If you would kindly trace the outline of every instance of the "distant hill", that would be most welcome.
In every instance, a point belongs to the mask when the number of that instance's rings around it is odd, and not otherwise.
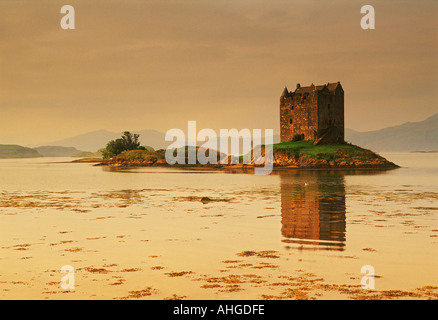
[[[4,159],[23,158],[30,158],[41,157],[37,150],[20,146],[18,145],[0,145],[0,159]]]
[[[38,153],[45,157],[70,157],[75,155],[81,152],[81,151],[73,147],[52,146],[40,146],[40,147],[33,148],[38,151]]]
[[[120,134],[104,130],[95,131],[87,133],[56,141],[43,144],[46,145],[52,145],[66,147],[73,147],[85,151],[91,152],[95,152],[99,149],[105,147],[106,143],[111,140],[117,138]]]
[[[56,141],[50,143],[46,143],[46,145],[53,145],[67,147],[73,147],[83,151],[94,152],[105,147],[108,142],[121,137],[122,132],[114,132],[103,130],[95,131]],[[150,146],[155,149],[163,148],[168,145],[164,141],[165,134],[154,130],[142,130],[140,131],[130,131],[134,133],[140,134],[140,141],[142,145]]]
[[[349,137],[355,134],[359,133],[361,132],[352,129],[346,128],[345,129],[345,137]]]
[[[72,147],[89,152],[95,152],[100,149],[105,147],[108,142],[121,137],[123,132],[114,132],[103,130],[99,130],[56,141],[48,143],[44,145],[53,145],[67,147]],[[173,142],[165,142],[165,133],[154,130],[139,130],[130,132],[140,134],[140,139],[141,145],[151,147],[156,150],[168,148],[166,147]],[[273,139],[275,144],[280,141],[280,135],[274,135]],[[239,142],[242,143],[242,138]],[[204,143],[200,142],[199,145]]]
[[[349,129],[345,130],[346,141],[350,142],[356,145],[379,152],[384,151],[398,152],[409,151],[434,151],[438,150],[438,114],[436,114],[423,121],[417,122],[408,122],[404,124],[379,130],[366,132],[360,132]]]

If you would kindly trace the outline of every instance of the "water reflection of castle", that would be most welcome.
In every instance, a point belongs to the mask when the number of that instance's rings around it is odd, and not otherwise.
[[[344,176],[338,175],[306,172],[302,174],[288,174],[280,175],[281,183],[281,208],[282,226],[281,230],[282,236],[286,238],[283,242],[293,244],[291,243],[323,246],[327,249],[343,250],[346,239],[346,214]]]

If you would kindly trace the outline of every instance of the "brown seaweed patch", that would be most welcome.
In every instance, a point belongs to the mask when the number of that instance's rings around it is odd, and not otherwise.
[[[122,300],[131,299],[137,299],[150,296],[153,294],[159,293],[158,292],[158,290],[157,290],[152,287],[148,287],[142,290],[133,291],[129,291],[129,295],[125,297],[121,298]]]
[[[191,271],[183,271],[179,272],[172,272],[166,273],[164,274],[170,277],[179,277],[184,276],[189,274],[193,274],[193,272]]]
[[[255,274],[246,274],[242,275],[232,274],[231,275],[220,277],[207,277],[199,280],[206,282],[199,288],[206,289],[219,289],[218,292],[224,292],[228,293],[237,292],[245,290],[241,285],[246,284],[258,285],[267,282],[263,277]]]
[[[266,283],[267,281],[262,278],[261,276],[254,274],[244,274],[243,276],[246,280],[248,282],[256,284]]]
[[[187,298],[187,296],[185,296],[173,294],[172,296],[163,298],[163,300],[181,300],[185,298]]]
[[[121,270],[121,272],[137,272],[142,270],[139,268],[129,268]]]
[[[250,268],[257,269],[276,269],[280,267],[277,265],[275,265],[267,263],[260,263],[259,265],[255,265]]]
[[[242,278],[241,276],[237,275],[227,275],[229,276],[221,277],[212,277],[204,279],[207,283],[214,283],[233,284],[239,284],[243,283]]]
[[[304,300],[309,300],[314,299],[310,297],[308,292],[302,288],[298,289],[294,289],[288,288],[284,290],[278,298],[281,299],[285,299]]]
[[[161,270],[165,268],[161,266],[154,266],[150,268],[152,269],[150,270]]]
[[[236,284],[232,285],[226,285],[224,289],[220,289],[219,292],[222,292],[229,293],[243,291],[244,289],[240,286]]]
[[[223,261],[221,262],[223,263],[227,263],[225,264],[234,263],[239,263],[243,261],[244,260],[225,260]]]
[[[29,250],[29,247],[32,245],[27,243],[25,244],[14,245],[13,248],[15,248],[14,250],[22,251]],[[2,247],[5,248],[7,247]]]
[[[18,281],[11,281],[11,284],[18,285],[29,285],[29,284],[28,282]]]
[[[102,266],[106,268],[109,267],[114,267],[119,266],[117,264],[113,263],[111,264],[105,264]]]
[[[118,279],[118,280],[114,282],[109,284],[109,285],[114,286],[116,286],[124,284],[124,282],[127,280],[123,279]]]
[[[200,287],[200,288],[207,289],[219,288],[223,287],[221,285],[217,283],[212,283],[214,284],[205,284]]]
[[[280,258],[279,254],[278,256],[278,251],[268,250],[264,251],[258,251],[260,252],[254,251],[245,251],[235,254],[238,256],[244,257],[248,257],[255,256],[259,258]]]
[[[199,217],[222,217],[225,215],[221,214],[213,214],[209,215],[202,215]]]
[[[96,274],[106,274],[110,272],[113,272],[104,268],[99,268],[87,267],[83,269],[91,273]]]
[[[70,252],[79,252],[83,251],[83,248],[77,247],[73,247],[75,248],[71,248],[65,249],[65,251]]]
[[[104,239],[107,237],[105,236],[101,237],[91,237],[85,239],[87,240],[97,240]]]
[[[235,254],[238,256],[244,257],[248,257],[257,255],[257,252],[255,251],[245,251]]]

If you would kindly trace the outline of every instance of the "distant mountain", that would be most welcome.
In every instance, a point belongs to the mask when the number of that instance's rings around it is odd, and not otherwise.
[[[417,122],[408,122],[404,124],[379,130],[366,132],[360,132],[349,129],[345,130],[346,141],[350,142],[356,145],[375,151],[390,151],[394,152],[411,151],[433,151],[438,150],[438,114],[436,114],[423,121]]]
[[[39,146],[41,147],[32,148],[38,151],[38,153],[45,157],[70,157],[75,155],[81,152],[81,151],[73,147],[52,146]]]
[[[142,146],[148,146],[153,148],[156,150],[165,148],[172,142],[166,142],[165,139],[165,133],[160,132],[155,130],[142,130],[138,131],[132,131],[133,133],[140,134],[140,138],[139,139],[141,143]],[[118,137],[120,137],[122,133],[118,133]]]
[[[67,147],[72,147],[89,152],[95,152],[100,149],[105,147],[108,142],[121,137],[122,132],[114,132],[103,130],[99,130],[56,141],[44,144],[49,145]],[[142,146],[149,146],[155,149],[155,150],[167,148],[172,142],[165,141],[165,133],[154,130],[139,130],[130,132],[140,134],[140,141]],[[274,135],[273,137],[274,143],[278,143],[280,140],[280,135]],[[205,142],[198,142],[199,146]],[[242,143],[242,139],[240,139],[240,143]]]
[[[122,137],[122,132],[113,132],[104,130],[100,130],[79,135],[45,144],[46,145],[51,145],[67,147],[73,147],[83,151],[94,152],[102,148],[104,148],[109,141]],[[139,131],[131,131],[134,133],[140,134],[140,143],[145,146],[150,146],[156,149],[163,148],[166,144],[164,138],[166,134],[153,130],[143,130]]]
[[[355,134],[359,133],[361,132],[352,129],[346,128],[345,129],[345,136],[348,137],[349,137]]]
[[[95,131],[83,134],[60,140],[48,143],[44,143],[44,145],[60,146],[65,147],[73,147],[81,150],[86,151],[94,152],[101,148],[105,147],[106,143],[111,140],[115,139],[121,135],[117,133],[104,130]]]
[[[0,145],[0,159],[4,159],[23,158],[30,158],[41,157],[37,150],[20,146],[18,145]]]

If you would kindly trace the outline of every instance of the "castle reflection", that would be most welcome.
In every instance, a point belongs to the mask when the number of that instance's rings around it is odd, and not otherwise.
[[[332,250],[344,250],[346,239],[346,216],[345,193],[344,176],[340,174],[325,174],[322,172],[298,172],[293,174],[288,173],[280,175],[281,183],[281,233],[284,238],[282,241],[289,244],[296,244],[303,245],[302,248],[313,248],[317,247]]]

